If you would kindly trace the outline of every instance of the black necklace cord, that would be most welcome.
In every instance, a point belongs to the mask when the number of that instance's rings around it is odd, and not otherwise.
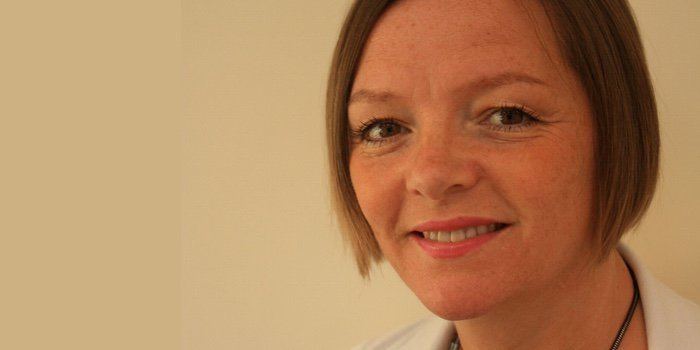
[[[625,263],[630,273],[633,282],[634,292],[633,299],[627,313],[625,320],[620,328],[612,345],[610,350],[617,350],[623,338],[626,331],[630,324],[639,300],[639,291],[637,282],[636,277],[633,270],[629,266],[626,261]],[[450,345],[449,350],[457,350],[461,349],[460,339],[456,334]]]
[[[624,322],[619,330],[610,350],[617,350],[628,327],[631,322],[634,313],[639,300],[639,291],[637,281],[634,272],[626,262],[625,263],[630,273],[633,282],[634,290],[633,300],[627,313],[626,318]]]

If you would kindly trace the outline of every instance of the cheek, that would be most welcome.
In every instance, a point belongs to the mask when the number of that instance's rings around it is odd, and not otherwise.
[[[396,166],[392,166],[389,162],[358,156],[351,156],[349,166],[351,179],[357,199],[363,214],[375,233],[380,236],[389,231],[393,224],[397,221],[402,201],[402,191],[400,174]]]
[[[538,238],[558,234],[564,239],[564,232],[585,235],[589,220],[591,205],[593,166],[591,144],[585,145],[585,140],[569,136],[545,140],[531,145],[521,153],[518,161],[497,165],[500,169],[499,183],[511,205],[518,211],[519,219],[530,228],[528,234]]]

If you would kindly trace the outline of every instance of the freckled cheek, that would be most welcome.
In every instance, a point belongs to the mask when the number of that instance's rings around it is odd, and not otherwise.
[[[499,173],[500,185],[504,190],[508,199],[515,207],[521,220],[530,225],[541,226],[545,224],[550,227],[563,225],[573,218],[581,216],[587,205],[590,188],[587,178],[588,167],[575,159],[571,152],[563,152],[559,149],[522,154],[519,162],[512,162],[508,165],[503,164]]]
[[[391,223],[394,222],[400,210],[401,201],[401,182],[398,174],[393,170],[378,162],[363,160],[350,160],[350,173],[352,182],[357,198],[359,204],[363,214],[376,234],[381,234],[392,229]]]

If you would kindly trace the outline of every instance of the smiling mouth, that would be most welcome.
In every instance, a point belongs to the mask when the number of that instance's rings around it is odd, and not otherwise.
[[[448,231],[426,231],[424,232],[414,231],[410,233],[412,234],[430,241],[449,243],[460,242],[482,235],[502,230],[511,225],[502,223],[493,223],[488,225],[470,226],[458,230]]]

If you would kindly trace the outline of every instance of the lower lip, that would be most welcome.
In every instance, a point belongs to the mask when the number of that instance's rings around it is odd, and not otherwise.
[[[458,242],[440,242],[424,238],[422,236],[413,234],[411,238],[431,257],[439,259],[443,259],[456,258],[467,254],[479,248],[494,238],[504,230],[502,228],[501,230],[488,233]]]

